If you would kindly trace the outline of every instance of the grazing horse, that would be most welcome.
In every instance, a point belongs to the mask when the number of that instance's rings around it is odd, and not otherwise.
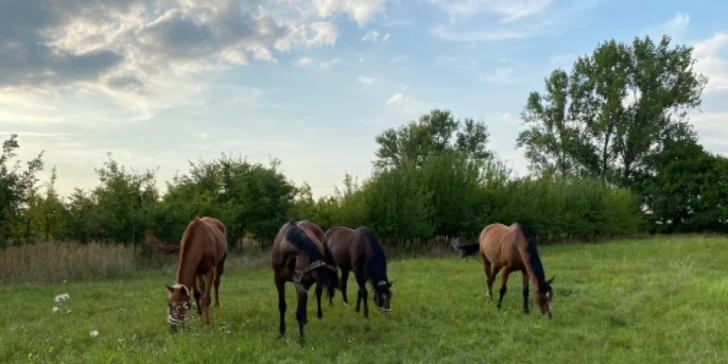
[[[550,319],[552,315],[552,305],[553,291],[551,285],[554,279],[545,280],[545,273],[532,235],[522,224],[516,223],[509,226],[498,223],[487,225],[481,232],[478,243],[470,244],[459,244],[457,240],[452,241],[453,247],[464,257],[480,252],[483,260],[484,270],[487,277],[487,297],[492,302],[492,285],[498,272],[502,270],[500,296],[497,308],[500,309],[502,301],[507,289],[506,285],[510,272],[521,271],[523,276],[523,311],[528,315],[528,290],[529,278],[533,285],[534,300],[541,310],[542,315],[547,314]]]
[[[181,239],[175,286],[164,285],[169,293],[168,306],[168,321],[173,331],[186,320],[191,307],[190,300],[190,288],[194,289],[194,296],[197,306],[197,311],[200,319],[204,310],[204,324],[209,328],[209,311],[213,283],[215,290],[215,307],[219,307],[219,297],[218,293],[221,276],[224,270],[224,264],[227,254],[226,230],[221,221],[211,217],[196,217],[187,227]],[[195,277],[200,282],[198,287]]]
[[[384,250],[372,231],[363,225],[355,230],[345,227],[333,227],[326,232],[325,239],[326,244],[332,251],[337,267],[341,269],[342,273],[341,279],[342,283],[341,288],[344,304],[349,307],[346,291],[349,272],[353,270],[359,287],[355,312],[360,312],[360,302],[364,301],[364,316],[368,318],[368,293],[366,287],[367,280],[369,280],[374,290],[373,298],[379,312],[391,314],[391,309],[390,305],[392,294],[390,290],[392,284],[387,277],[387,264]],[[330,302],[333,295],[330,295]]]
[[[307,316],[306,312],[309,288],[315,283],[317,284],[318,312],[318,318],[322,318],[320,299],[323,288],[330,287],[327,291],[330,295],[339,285],[336,266],[331,253],[323,243],[323,233],[319,227],[311,222],[305,220],[297,223],[293,219],[282,226],[275,238],[271,251],[271,264],[274,274],[274,279],[278,293],[280,324],[279,328],[280,334],[279,338],[283,337],[286,329],[284,317],[286,309],[284,284],[288,281],[293,283],[297,290],[297,306],[296,317],[299,324],[300,340],[301,344],[305,343],[304,334],[304,326],[307,322]]]

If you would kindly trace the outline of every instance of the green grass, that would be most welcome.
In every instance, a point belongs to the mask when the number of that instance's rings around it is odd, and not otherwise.
[[[211,312],[212,327],[206,330],[196,318],[188,321],[188,329],[173,337],[166,322],[166,294],[164,283],[173,284],[174,270],[146,272],[134,279],[102,282],[43,285],[6,285],[0,288],[0,362],[24,362],[35,361],[74,363],[106,362],[373,363],[462,363],[466,362],[569,363],[726,362],[728,355],[728,276],[728,239],[694,239],[689,238],[612,242],[607,244],[540,247],[547,276],[555,275],[554,319],[542,318],[531,300],[532,315],[522,315],[521,276],[512,274],[501,312],[485,301],[485,279],[480,262],[454,257],[390,260],[390,279],[394,280],[393,315],[389,319],[377,313],[370,298],[370,319],[343,306],[338,291],[332,308],[325,301],[323,320],[316,319],[314,294],[310,294],[305,347],[298,346],[294,287],[287,283],[287,332],[284,340],[277,340],[278,316],[276,295],[270,268],[226,270],[221,287],[221,307]],[[69,293],[71,313],[65,315],[51,312],[56,294]],[[355,302],[356,285],[350,276],[349,301]],[[88,334],[94,329],[100,333],[95,339]],[[494,292],[501,286],[497,279]]]

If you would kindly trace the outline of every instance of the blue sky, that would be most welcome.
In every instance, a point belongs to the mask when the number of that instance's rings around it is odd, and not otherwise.
[[[110,151],[118,162],[138,170],[160,168],[157,174],[160,187],[178,171],[187,172],[189,160],[216,158],[222,152],[246,156],[251,161],[266,163],[272,157],[281,159],[283,171],[298,185],[307,180],[317,196],[331,193],[348,172],[362,179],[369,175],[376,146],[373,138],[384,129],[401,125],[434,108],[450,109],[456,117],[485,120],[491,133],[491,146],[520,176],[528,172],[522,150],[515,149],[515,139],[522,126],[518,118],[530,91],[542,91],[544,78],[556,67],[569,68],[577,56],[589,53],[600,43],[612,38],[628,42],[636,36],[670,34],[674,42],[695,46],[696,69],[710,78],[701,110],[690,115],[705,146],[712,152],[728,154],[728,43],[728,4],[719,1],[531,0],[310,0],[213,0],[125,0],[87,1],[10,0],[0,4],[0,138],[18,132],[23,160],[45,150],[46,170],[58,166],[58,190],[66,195],[76,186],[88,189],[98,184],[95,172]]]

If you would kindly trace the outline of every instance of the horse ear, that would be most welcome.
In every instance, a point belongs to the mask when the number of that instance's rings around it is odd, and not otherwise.
[[[166,289],[170,294],[174,292],[174,289],[167,284],[165,284],[165,287]]]
[[[547,284],[551,285],[554,280],[555,276],[556,275],[552,276],[549,280],[546,281]]]

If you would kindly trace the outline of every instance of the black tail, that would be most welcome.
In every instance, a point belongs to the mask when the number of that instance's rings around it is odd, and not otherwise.
[[[453,248],[459,252],[461,257],[464,257],[472,255],[480,251],[480,247],[479,243],[467,244],[459,244],[458,240],[453,240],[451,244],[452,244]]]

